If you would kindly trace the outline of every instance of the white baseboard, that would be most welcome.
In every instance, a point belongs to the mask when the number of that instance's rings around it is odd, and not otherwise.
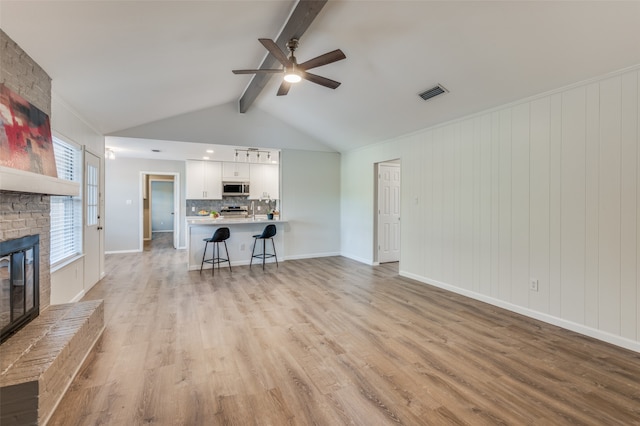
[[[373,260],[369,259],[362,258],[357,256],[350,255],[345,253],[340,253],[341,256],[348,258],[361,263],[373,266],[375,266],[375,262]]]
[[[430,285],[505,309],[525,316],[581,334],[627,349],[640,353],[640,342],[631,340],[626,338],[570,321],[507,302],[469,290],[453,286],[452,285],[404,271],[400,271],[401,276],[413,279],[422,283]]]
[[[78,302],[83,298],[87,291],[83,290],[80,292],[68,302],[70,303],[74,303]]]
[[[298,260],[315,258],[326,257],[340,256],[340,252],[326,252],[324,253],[320,253],[304,254],[288,256],[284,257],[285,260]]]
[[[139,249],[134,249],[136,250],[123,250],[109,251],[105,251],[105,254],[116,254],[133,253],[138,253],[143,251]]]

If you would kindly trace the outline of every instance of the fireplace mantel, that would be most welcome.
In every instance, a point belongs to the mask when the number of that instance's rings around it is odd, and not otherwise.
[[[26,171],[0,166],[0,190],[30,193],[54,195],[66,195],[75,196],[79,194],[80,188],[78,183]]]

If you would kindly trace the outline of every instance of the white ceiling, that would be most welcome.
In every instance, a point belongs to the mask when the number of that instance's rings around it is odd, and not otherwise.
[[[343,152],[606,73],[640,64],[640,1],[496,1],[386,1],[330,0],[301,40],[297,55],[300,62],[333,49],[342,48],[348,59],[313,70],[317,74],[343,82],[335,91],[304,81],[292,88],[287,97],[276,97],[277,77],[273,78],[251,108],[272,119],[276,128],[284,124],[326,145],[326,149]],[[295,4],[294,0],[232,1],[20,1],[0,0],[0,27],[51,75],[55,93],[85,117],[96,129],[108,135],[135,134],[143,138],[162,139],[156,130],[180,117],[236,103],[251,78],[233,74],[231,69],[258,67],[266,52],[257,40],[261,36],[275,39]],[[416,94],[439,82],[451,92],[425,103]],[[191,136],[188,129],[180,130],[185,135],[172,135],[166,139],[201,142],[200,137]],[[273,139],[240,144],[278,148],[277,131]],[[294,141],[281,141],[282,147]],[[222,142],[233,146],[233,139]],[[137,141],[126,140],[129,147]]]

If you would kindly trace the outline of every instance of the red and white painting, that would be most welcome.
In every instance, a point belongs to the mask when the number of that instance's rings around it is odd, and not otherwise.
[[[2,84],[0,84],[0,166],[8,167],[54,177],[57,177],[57,173],[49,118],[46,114]]]

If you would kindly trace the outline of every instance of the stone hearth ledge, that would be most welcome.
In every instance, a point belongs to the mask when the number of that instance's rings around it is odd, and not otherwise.
[[[104,331],[104,305],[102,300],[96,300],[69,304],[51,305],[36,318],[0,346],[0,422],[3,426],[31,424],[45,425],[98,340]]]

